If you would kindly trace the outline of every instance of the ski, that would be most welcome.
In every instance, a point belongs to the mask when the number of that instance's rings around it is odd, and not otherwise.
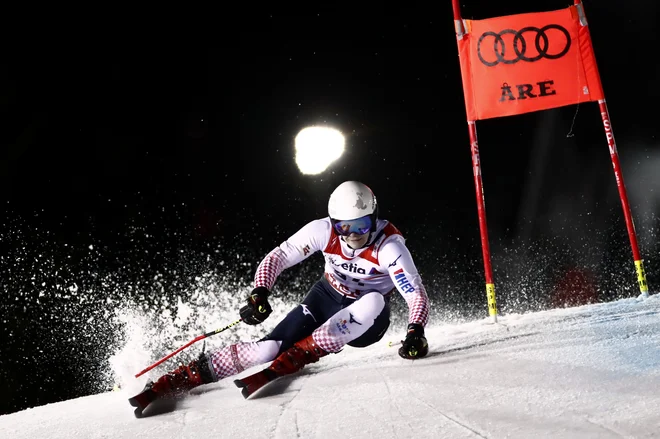
[[[253,374],[240,379],[234,380],[234,384],[239,388],[243,388],[241,392],[244,398],[246,399],[265,386],[284,375],[279,375],[269,367]]]
[[[152,389],[153,382],[149,380],[142,391],[128,400],[131,406],[136,407],[134,414],[136,418],[142,418],[142,413],[146,407],[158,398],[158,394]]]

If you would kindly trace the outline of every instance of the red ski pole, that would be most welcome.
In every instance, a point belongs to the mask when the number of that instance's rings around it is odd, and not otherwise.
[[[213,335],[217,334],[226,330],[242,321],[242,319],[240,319],[223,327],[198,336],[176,350],[159,360],[155,363],[149,366],[135,375],[136,378],[147,372],[165,361],[178,353],[187,347],[201,340]]]

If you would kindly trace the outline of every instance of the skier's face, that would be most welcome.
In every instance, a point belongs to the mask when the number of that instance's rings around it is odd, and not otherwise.
[[[344,238],[345,242],[353,249],[358,249],[364,246],[367,242],[369,235],[369,233],[364,234],[360,235],[355,233],[352,233]]]

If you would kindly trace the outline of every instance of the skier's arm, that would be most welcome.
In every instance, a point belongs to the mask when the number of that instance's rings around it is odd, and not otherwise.
[[[314,220],[304,226],[297,232],[269,253],[258,265],[254,280],[254,287],[264,287],[271,290],[276,281],[278,276],[286,269],[291,267],[303,261],[317,251],[323,250],[326,246],[329,240],[331,232],[331,226],[329,221],[325,220]]]
[[[425,327],[428,321],[429,311],[429,300],[426,291],[408,248],[405,245],[401,236],[392,236],[384,243],[379,252],[379,259],[383,265],[387,267],[389,274],[393,281],[397,289],[407,303],[409,309],[408,324],[417,324]]]
[[[429,309],[429,300],[419,274],[402,237],[395,235],[385,242],[380,252],[379,259],[388,266],[388,272],[400,294],[404,297],[409,308],[409,316],[406,337],[398,351],[399,356],[406,359],[416,359],[424,357],[428,354],[428,343],[423,331],[428,321]]]

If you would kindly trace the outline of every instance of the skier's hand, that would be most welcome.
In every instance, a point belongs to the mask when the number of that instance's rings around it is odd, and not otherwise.
[[[425,357],[428,353],[428,344],[424,334],[424,328],[419,324],[408,324],[408,331],[406,337],[398,351],[400,356],[405,359],[415,359]]]
[[[264,287],[255,287],[247,300],[248,304],[241,308],[239,312],[243,322],[250,325],[256,325],[261,323],[271,314],[272,309],[267,299],[270,293],[268,289]]]

